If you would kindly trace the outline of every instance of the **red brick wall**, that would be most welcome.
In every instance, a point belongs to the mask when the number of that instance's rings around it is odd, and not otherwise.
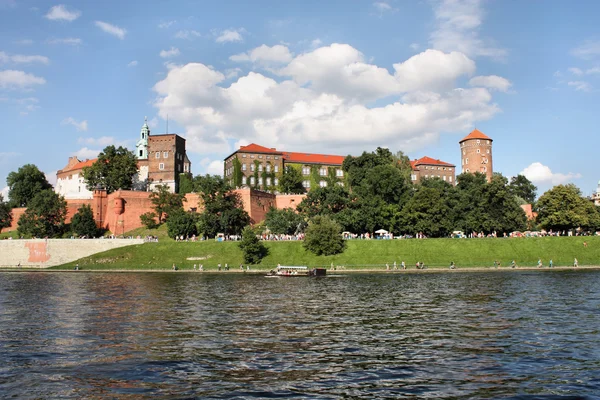
[[[13,208],[12,211],[12,217],[13,215],[11,226],[6,228],[1,229],[0,232],[5,232],[16,231],[18,227],[18,222],[19,218],[23,215],[26,209],[27,208]]]
[[[298,205],[306,196],[306,194],[291,194],[287,195],[276,195],[276,208],[280,209],[291,208],[295,210]]]
[[[153,206],[149,198],[150,192],[134,191],[117,191],[107,196],[107,203],[104,227],[113,233],[118,235],[143,226],[140,220],[140,216],[145,213],[154,211]],[[123,206],[121,215],[118,202],[114,200],[121,198]]]

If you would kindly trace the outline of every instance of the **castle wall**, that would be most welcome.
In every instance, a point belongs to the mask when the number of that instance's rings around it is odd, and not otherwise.
[[[306,197],[306,194],[289,194],[285,195],[276,195],[276,208],[279,209],[291,208],[295,210],[300,202]]]
[[[103,222],[103,227],[109,230],[116,235],[121,235],[125,232],[142,227],[143,225],[140,220],[141,215],[148,212],[154,212],[153,204],[150,199],[150,192],[134,191],[124,191],[120,190],[110,194],[106,198],[106,211],[105,218]]]

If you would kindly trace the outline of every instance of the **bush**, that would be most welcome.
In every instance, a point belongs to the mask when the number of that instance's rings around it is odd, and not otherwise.
[[[243,253],[244,263],[253,264],[258,264],[264,257],[268,255],[268,250],[261,241],[257,238],[257,233],[252,227],[248,226],[242,231],[242,239],[239,246]]]
[[[155,219],[157,215],[153,212],[148,212],[141,215],[140,216],[140,220],[143,225],[147,228],[150,229],[154,229],[158,227],[158,225]]]
[[[342,228],[337,222],[326,216],[315,216],[309,223],[305,233],[305,237],[303,245],[305,249],[317,255],[333,255],[341,253],[345,250],[346,244],[341,235]]]
[[[174,238],[181,236],[190,237],[198,233],[196,224],[198,219],[198,215],[193,212],[185,212],[181,210],[171,213],[167,221],[167,231],[169,237]]]
[[[71,221],[71,228],[72,232],[79,236],[95,237],[97,235],[98,231],[91,207],[88,205],[83,205],[73,217]]]

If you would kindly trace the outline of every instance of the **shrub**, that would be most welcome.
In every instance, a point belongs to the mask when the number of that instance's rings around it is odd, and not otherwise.
[[[341,235],[341,227],[337,222],[326,216],[315,216],[309,223],[305,233],[305,237],[303,245],[305,249],[317,255],[332,255],[341,253],[345,250],[346,244]]]
[[[179,236],[190,237],[198,233],[196,224],[198,219],[198,215],[193,212],[185,212],[182,210],[170,213],[168,220],[167,219],[168,237],[175,238]]]
[[[261,241],[257,238],[257,232],[252,227],[248,226],[242,231],[242,239],[239,246],[243,253],[244,263],[253,264],[258,264],[268,254],[268,250]]]
[[[155,219],[157,215],[153,212],[148,212],[141,215],[140,216],[140,220],[143,225],[147,228],[150,229],[154,229],[158,227],[158,225]]]
[[[71,228],[72,232],[79,236],[95,237],[97,235],[98,231],[91,207],[88,205],[83,205],[73,217],[71,221]]]

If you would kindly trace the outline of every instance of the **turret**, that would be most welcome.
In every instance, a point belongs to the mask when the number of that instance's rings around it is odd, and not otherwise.
[[[136,145],[136,155],[138,159],[148,159],[148,138],[150,135],[150,131],[149,127],[147,123],[147,117],[145,117],[145,122],[141,129],[140,135],[140,139]]]
[[[487,181],[491,181],[493,173],[492,144],[493,140],[483,133],[476,129],[459,142],[461,151],[461,164],[463,173],[474,173],[479,172],[486,175]]]

